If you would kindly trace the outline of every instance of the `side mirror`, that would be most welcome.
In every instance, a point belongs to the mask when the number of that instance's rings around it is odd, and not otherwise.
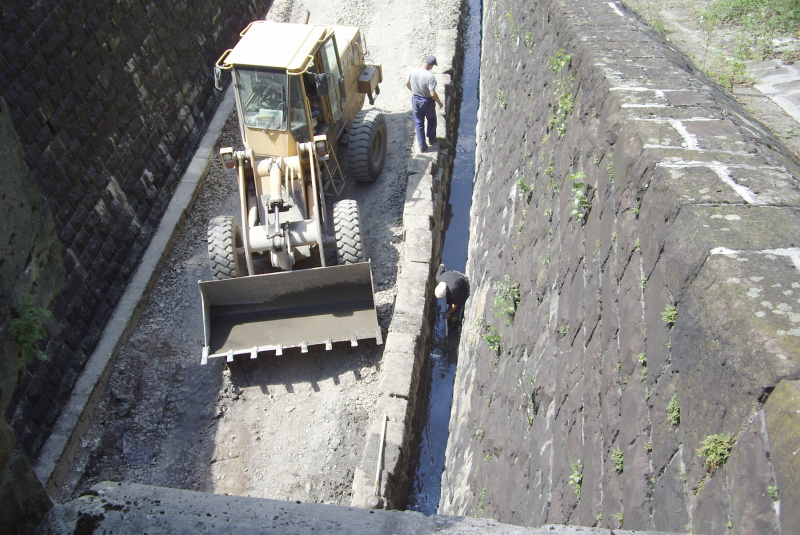
[[[214,70],[214,88],[220,91],[223,89],[222,84],[222,69],[215,65]]]

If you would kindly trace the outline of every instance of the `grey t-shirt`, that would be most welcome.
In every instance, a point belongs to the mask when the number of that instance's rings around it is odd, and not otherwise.
[[[434,74],[429,70],[420,67],[412,69],[408,74],[407,81],[410,83],[412,94],[415,95],[427,98],[431,98],[431,91],[435,91],[437,86],[437,82]]]

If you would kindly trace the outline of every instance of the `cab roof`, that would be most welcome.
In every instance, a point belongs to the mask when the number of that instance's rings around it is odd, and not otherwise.
[[[259,20],[251,23],[241,34],[241,39],[224,60],[225,64],[232,66],[246,65],[278,68],[296,72],[304,71],[319,43],[334,31],[332,27],[323,25],[293,24]]]

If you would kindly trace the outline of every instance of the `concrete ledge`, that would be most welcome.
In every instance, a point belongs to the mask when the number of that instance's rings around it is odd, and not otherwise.
[[[213,149],[220,132],[234,106],[233,91],[229,88],[210,123],[207,131],[179,184],[148,248],[125,290],[94,351],[90,357],[48,439],[45,443],[34,466],[35,474],[51,495],[64,483],[80,436],[84,434],[101,399],[118,350],[126,341],[141,312],[156,281],[156,277],[182,227],[186,213],[192,206],[209,170]]]
[[[432,326],[430,320],[432,302],[429,291],[441,251],[441,224],[438,220],[446,207],[449,174],[441,171],[441,167],[450,168],[450,152],[446,150],[447,142],[455,136],[450,118],[455,114],[455,100],[449,97],[453,91],[454,67],[457,63],[458,31],[439,32],[437,39],[437,59],[444,73],[438,76],[444,87],[443,93],[447,114],[437,110],[440,125],[444,125],[445,135],[438,153],[413,154],[407,165],[408,177],[403,215],[406,246],[405,257],[398,274],[395,307],[385,346],[380,377],[381,393],[370,423],[370,433],[354,477],[351,506],[363,508],[374,493],[374,481],[379,453],[383,450],[383,474],[380,491],[384,507],[394,507],[397,501],[405,500],[408,482],[408,472],[414,434],[413,417],[421,368],[427,356],[427,348]],[[390,416],[385,444],[379,444],[384,414]]]
[[[610,530],[550,525],[534,528],[501,524],[493,520],[458,517],[426,516],[420,513],[397,511],[377,511],[328,505],[229,496],[132,484],[106,483],[94,486],[90,494],[64,505],[56,506],[49,514],[41,532],[50,535],[69,533],[147,533],[151,535],[195,535],[199,533],[247,533],[308,535],[322,533],[333,535],[555,535],[608,535]],[[629,530],[613,530],[620,535],[632,534]],[[655,535],[655,532],[640,532],[641,535]]]
[[[407,370],[413,368],[415,360],[415,355],[413,352],[405,353],[397,353],[393,352],[392,354],[385,353],[380,382],[380,391],[386,395],[399,398],[408,399],[412,384],[412,375],[408,374]]]

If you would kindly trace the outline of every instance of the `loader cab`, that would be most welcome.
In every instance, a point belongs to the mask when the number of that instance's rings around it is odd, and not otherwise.
[[[287,74],[286,69],[274,69],[257,66],[237,66],[232,71],[239,116],[240,132],[245,145],[259,155],[266,156],[294,156],[296,152],[296,144],[310,141],[309,112],[300,77]]]
[[[235,49],[225,53],[217,63],[217,67],[231,70],[235,86],[242,138],[247,148],[262,156],[292,156],[296,154],[296,144],[310,141],[314,136],[324,134],[333,144],[346,127],[343,117],[346,98],[346,88],[334,32],[328,27],[301,27],[305,34],[294,29],[263,23],[252,24],[242,32],[242,39]],[[287,40],[287,49],[275,48],[275,41]],[[276,36],[274,32],[286,32],[284,36]],[[267,38],[272,46],[267,47]]]

